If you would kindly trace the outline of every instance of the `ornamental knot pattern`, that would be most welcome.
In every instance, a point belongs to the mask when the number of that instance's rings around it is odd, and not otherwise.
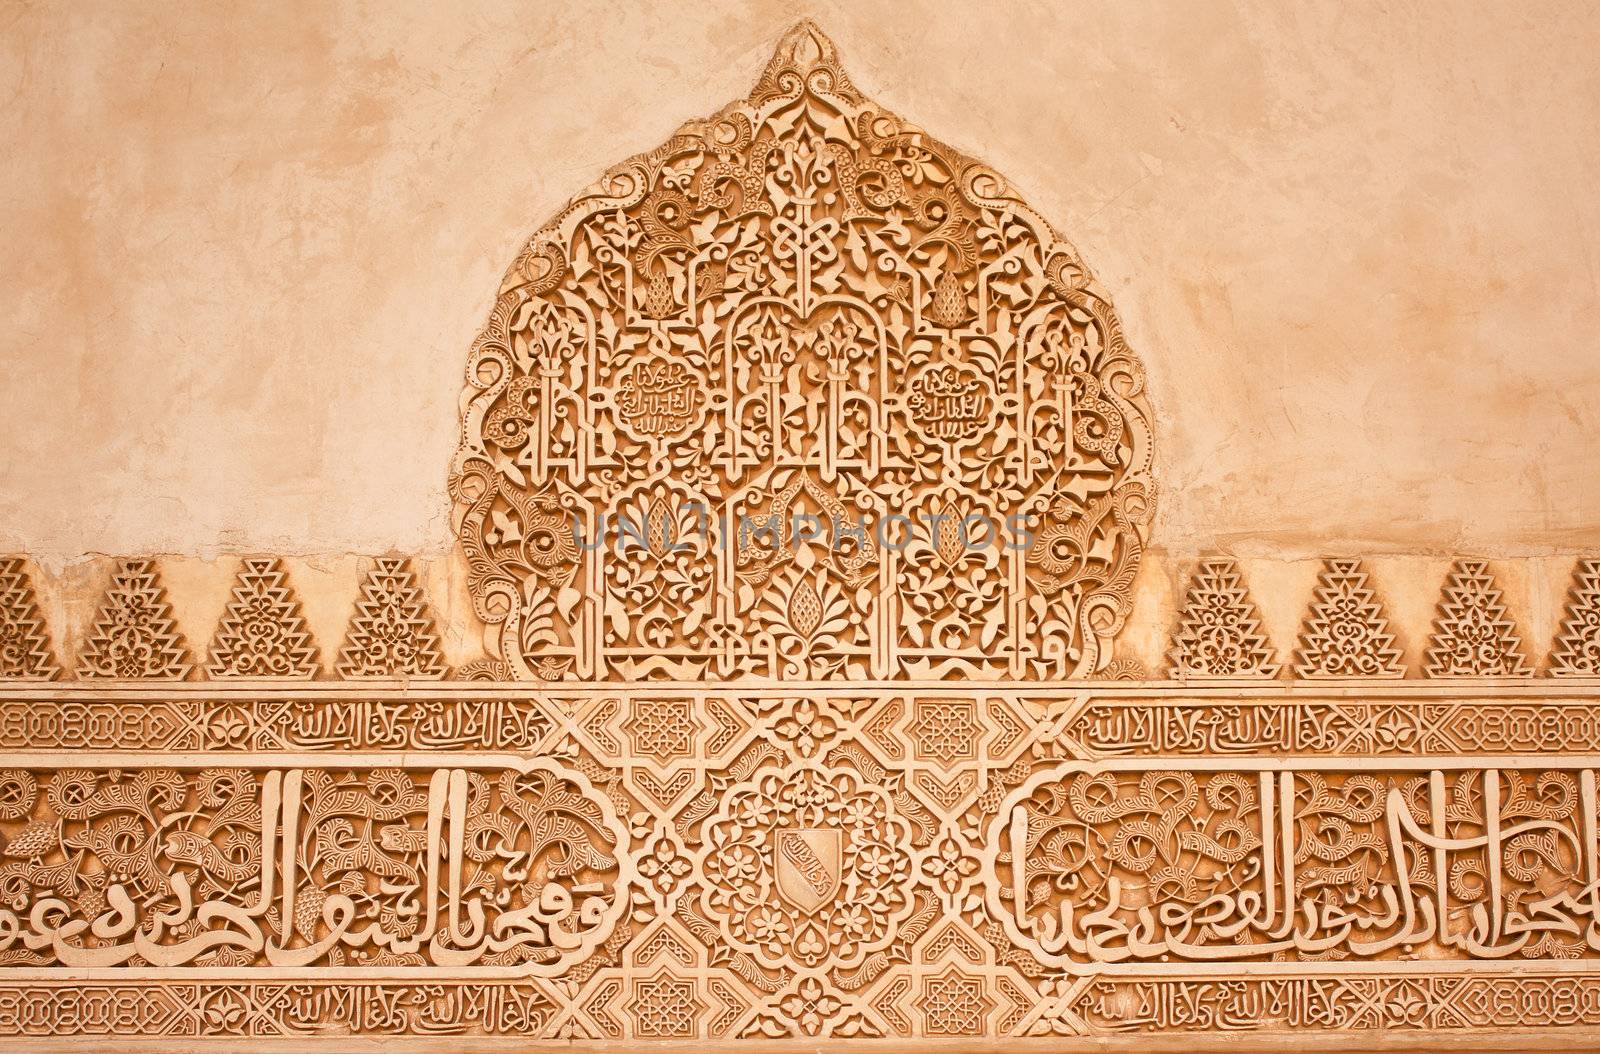
[[[1108,667],[1150,524],[1152,436],[1142,365],[1128,347],[1111,303],[1075,251],[995,173],[861,96],[816,27],[804,23],[787,34],[749,98],[683,127],[661,147],[615,166],[534,235],[508,273],[466,368],[461,440],[450,478],[456,525],[489,649],[517,680],[1050,679],[1090,676]]]

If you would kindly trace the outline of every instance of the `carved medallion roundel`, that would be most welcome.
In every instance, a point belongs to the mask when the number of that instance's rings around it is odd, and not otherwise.
[[[471,349],[451,490],[478,614],[489,625],[489,646],[516,679],[1047,679],[1092,675],[1109,664],[1151,518],[1151,432],[1142,366],[1127,346],[1110,302],[1075,252],[996,173],[863,98],[839,66],[831,42],[806,23],[788,34],[750,96],[612,169],[533,236],[507,275],[487,325]]]

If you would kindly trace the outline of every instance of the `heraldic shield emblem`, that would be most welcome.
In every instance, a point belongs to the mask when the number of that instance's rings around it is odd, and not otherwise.
[[[835,828],[800,828],[777,831],[775,871],[776,883],[780,893],[790,902],[805,912],[810,913],[833,901],[840,887],[843,840],[843,832]]]

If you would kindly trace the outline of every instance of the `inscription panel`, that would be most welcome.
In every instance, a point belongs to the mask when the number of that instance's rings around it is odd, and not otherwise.
[[[1106,683],[1077,687],[842,685],[525,687],[455,682],[412,685],[31,683],[0,687],[0,715],[60,713],[64,721],[0,723],[0,1028],[13,1035],[231,1036],[498,1035],[567,1040],[1084,1036],[1160,1031],[1593,1027],[1600,998],[1594,719],[1600,685],[1567,678],[1538,685],[1297,682],[1275,686]],[[59,765],[65,729],[74,739],[71,768]]]

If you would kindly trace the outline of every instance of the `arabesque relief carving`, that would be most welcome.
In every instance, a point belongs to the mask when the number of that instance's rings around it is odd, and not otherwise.
[[[93,632],[80,654],[77,670],[79,677],[183,679],[192,668],[185,640],[177,630],[156,563],[150,559],[131,559],[122,563],[105,595]]]
[[[1153,505],[1151,426],[1142,373],[1108,299],[1076,253],[994,172],[863,98],[839,65],[831,42],[808,25],[787,35],[748,99],[686,126],[659,148],[615,167],[534,235],[509,273],[468,365],[462,436],[451,484],[459,533],[491,650],[517,679],[1033,679],[1089,676],[1106,667],[1128,607]]]
[[[1431,677],[1478,676],[1517,676],[1532,672],[1522,652],[1520,636],[1503,602],[1500,589],[1492,572],[1484,561],[1465,560],[1457,563],[1449,575],[1427,654],[1426,673]]]
[[[374,677],[436,679],[447,675],[431,611],[407,560],[395,557],[380,558],[363,583],[362,593],[348,627],[336,669],[345,678]]]
[[[246,559],[211,648],[211,660],[206,669],[209,677],[312,677],[318,669],[316,650],[299,609],[299,603],[277,559]]]
[[[1063,1038],[1129,1034],[1564,1028],[1568,1039],[1600,1036],[1600,560],[1579,559],[1560,619],[1530,617],[1520,568],[1462,559],[1445,576],[1431,625],[1414,625],[1377,558],[1329,557],[1285,621],[1244,560],[1211,554],[1175,570],[1160,643],[1116,655],[1152,517],[1152,421],[1142,374],[1106,297],[1076,255],[998,176],[864,99],[817,28],[805,23],[786,36],[750,96],[611,171],[535,234],[508,275],[469,359],[449,491],[477,626],[457,625],[428,563],[391,553],[365,563],[329,633],[301,604],[307,565],[265,555],[243,559],[199,626],[170,601],[156,557],[120,561],[85,627],[25,557],[0,559],[0,1036],[196,1040],[498,1036],[555,1044],[803,1040]],[[455,644],[483,629],[481,658]]]
[[[1305,621],[1296,658],[1295,675],[1306,678],[1367,676],[1402,677],[1405,672],[1402,655],[1381,604],[1359,559],[1334,559],[1326,561],[1319,578],[1314,604]]]

